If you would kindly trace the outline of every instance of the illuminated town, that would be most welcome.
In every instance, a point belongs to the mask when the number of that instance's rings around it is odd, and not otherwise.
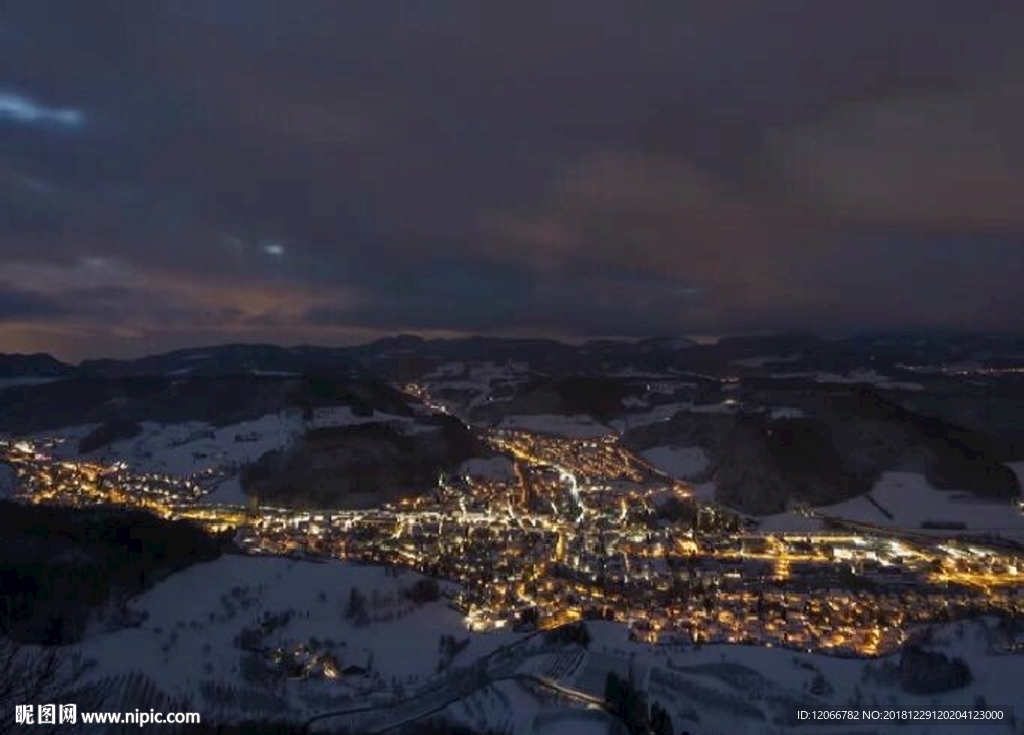
[[[636,639],[661,644],[745,643],[855,656],[882,655],[904,644],[921,624],[989,613],[1024,614],[1024,561],[1011,551],[962,540],[872,528],[864,524],[811,533],[761,532],[754,522],[722,508],[695,500],[689,487],[662,474],[611,438],[579,439],[489,428],[480,434],[498,453],[511,458],[512,472],[503,477],[443,476],[423,495],[373,510],[313,511],[266,507],[254,501],[247,507],[202,503],[226,472],[211,468],[188,478],[135,472],[123,462],[109,465],[52,458],[58,440],[0,442],[0,458],[17,468],[23,501],[81,506],[110,504],[142,508],[168,518],[192,519],[212,531],[235,530],[235,542],[249,554],[327,557],[412,568],[458,584],[450,598],[473,630],[546,628],[585,618],[624,621]]]

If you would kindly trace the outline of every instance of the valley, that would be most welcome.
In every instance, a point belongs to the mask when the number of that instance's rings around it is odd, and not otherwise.
[[[165,405],[167,385],[153,380],[134,399],[139,420],[118,425],[102,403],[75,415],[95,419],[0,439],[0,457],[15,501],[43,511],[144,513],[202,530],[222,546],[219,559],[189,558],[172,576],[114,591],[102,616],[89,612],[72,645],[94,665],[88,681],[129,693],[122,706],[139,706],[131,692],[159,691],[160,701],[190,701],[228,721],[253,713],[367,731],[443,716],[479,729],[499,725],[520,733],[554,726],[548,706],[559,701],[575,727],[607,728],[607,720],[591,721],[609,672],[640,680],[649,697],[668,705],[673,721],[751,733],[765,721],[785,731],[797,706],[864,705],[883,697],[904,704],[922,675],[900,667],[909,650],[947,650],[988,673],[1019,660],[1024,606],[1024,511],[997,483],[977,488],[957,452],[978,451],[976,468],[1002,457],[1000,446],[976,431],[939,428],[962,443],[947,451],[934,443],[934,422],[900,407],[906,384],[875,373],[872,386],[831,382],[821,388],[765,386],[764,379],[646,373],[579,379],[537,377],[520,363],[423,368],[419,380],[396,383],[345,377],[258,376],[265,414],[231,396],[220,419],[209,421],[208,407],[174,408],[176,420],[143,420],[150,401]],[[1001,691],[989,674],[940,684],[932,700],[950,704]],[[68,390],[49,383],[19,389],[23,407]],[[769,683],[789,666],[807,674],[792,685]],[[135,376],[104,378],[107,396]],[[966,485],[940,490],[931,481],[951,477]],[[740,703],[754,681],[762,699]],[[854,666],[871,672],[849,687]]]

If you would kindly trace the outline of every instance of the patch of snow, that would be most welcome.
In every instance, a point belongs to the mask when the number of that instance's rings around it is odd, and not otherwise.
[[[765,531],[790,532],[812,532],[824,530],[824,522],[821,518],[809,516],[793,511],[759,517],[759,528]]]
[[[804,378],[811,378],[820,383],[852,384],[861,383],[867,383],[882,389],[889,390],[922,391],[925,387],[920,383],[915,382],[897,381],[874,370],[855,370],[845,374],[829,373],[817,373],[801,372],[778,374],[772,376],[781,379]]]
[[[641,456],[655,467],[678,479],[687,480],[693,478],[706,470],[709,464],[709,460],[704,451],[698,447],[657,446],[643,451]]]
[[[0,391],[9,388],[24,386],[34,386],[57,381],[62,378],[44,377],[19,377],[15,378],[8,378],[0,379]]]
[[[435,430],[434,426],[417,424],[413,418],[377,412],[370,416],[355,416],[349,406],[316,408],[310,421],[305,421],[297,411],[286,411],[218,428],[202,422],[188,422],[173,424],[142,422],[142,432],[136,437],[119,441],[90,453],[88,457],[107,462],[124,461],[135,470],[185,476],[208,469],[237,467],[254,461],[267,451],[284,447],[308,429],[376,422],[390,423],[406,432]],[[66,440],[54,454],[62,460],[77,457],[77,442],[94,429],[96,425],[63,428],[56,434]]]
[[[698,501],[709,503],[715,502],[716,486],[712,480],[708,482],[702,483],[693,486],[693,497]]]
[[[774,715],[798,709],[862,710],[881,709],[974,709],[976,699],[982,695],[990,706],[1012,706],[1019,711],[1019,656],[993,654],[986,643],[987,631],[996,624],[993,620],[976,620],[963,623],[958,634],[958,624],[937,626],[933,647],[950,656],[965,659],[975,678],[966,688],[925,697],[907,694],[897,685],[866,675],[884,665],[898,666],[899,654],[880,660],[834,657],[776,648],[718,644],[701,646],[655,647],[628,641],[623,626],[602,622],[587,623],[591,633],[587,669],[580,677],[581,685],[601,697],[607,671],[631,672],[647,690],[648,701],[657,701],[668,710],[676,731],[711,733],[745,733],[762,735]],[[827,733],[871,732],[880,735],[906,735],[911,732],[956,733],[964,731],[962,723],[931,723],[925,728],[908,727],[905,723],[872,723],[868,730],[846,726],[810,728],[808,732]],[[972,725],[972,731],[1006,735],[1016,731],[1005,722],[991,721]],[[830,689],[822,695],[811,695],[809,691],[813,679],[820,674]],[[859,693],[861,704],[853,704]]]
[[[907,472],[889,472],[883,474],[871,493],[876,501],[895,517],[890,520],[865,498],[861,497],[836,505],[818,509],[823,514],[864,521],[880,525],[920,529],[921,523],[928,520],[945,521],[961,521],[967,524],[967,532],[991,532],[1024,541],[1024,517],[1010,501],[990,501],[961,492],[937,490],[929,484],[923,474]]]
[[[507,393],[508,387],[523,383],[530,372],[529,364],[517,362],[497,363],[492,361],[478,362],[452,362],[443,364],[421,377],[421,381],[435,398],[456,404],[462,409],[473,409],[486,404],[509,400],[512,396]],[[502,387],[504,395],[496,398],[492,392]]]
[[[123,461],[136,470],[185,476],[207,469],[242,465],[256,460],[266,451],[286,445],[302,428],[297,416],[273,414],[258,419],[218,428],[198,421],[174,424],[142,423],[143,430],[138,436],[117,442],[92,452],[89,456],[106,462]]]
[[[13,468],[9,465],[5,463],[0,463],[0,499],[7,499],[13,496],[17,487],[17,476]]]
[[[239,475],[237,473],[223,481],[211,492],[200,499],[200,503],[208,504],[227,505],[246,505],[250,498],[245,494],[241,486]]]
[[[538,735],[609,735],[617,730],[612,727],[608,716],[596,710],[584,713],[576,712],[568,708],[538,714],[534,720],[532,731]]]
[[[235,641],[243,627],[255,626],[265,613],[293,612],[287,624],[265,637],[265,646],[288,646],[315,638],[334,641],[331,649],[343,665],[369,666],[382,681],[422,682],[436,673],[441,635],[470,640],[457,661],[471,661],[519,638],[516,634],[505,632],[470,635],[461,615],[441,601],[417,607],[404,600],[400,591],[421,578],[411,571],[389,576],[383,567],[330,562],[322,563],[231,555],[190,568],[171,577],[131,602],[132,607],[149,615],[139,627],[90,636],[76,647],[83,657],[96,659],[97,665],[88,675],[90,679],[134,672],[144,673],[166,694],[200,699],[199,685],[204,679],[240,686],[239,661],[242,654]],[[358,588],[367,599],[370,624],[360,627],[344,616],[351,589]]]
[[[736,401],[728,399],[719,403],[691,405],[688,410],[694,413],[709,413],[728,414],[735,413],[738,409],[738,405]]]
[[[818,514],[885,527],[900,528],[922,533],[948,535],[951,531],[922,529],[921,524],[926,521],[950,521],[966,523],[966,529],[953,533],[992,534],[1024,543],[1024,514],[1016,504],[1007,500],[990,500],[976,497],[965,492],[938,490],[931,486],[923,474],[910,472],[885,472],[870,493],[876,502],[892,515],[891,519],[863,495],[834,505],[815,508]],[[797,512],[791,512],[761,518],[763,527],[769,530],[814,530],[820,527],[820,518],[806,518]]]
[[[235,640],[242,628],[255,625],[264,614],[294,611],[289,621],[263,638],[265,646],[291,646],[316,638],[334,654],[341,666],[372,667],[373,691],[357,692],[345,678],[334,681],[298,680],[273,691],[287,697],[291,714],[324,712],[325,707],[308,699],[311,692],[347,697],[353,706],[385,699],[393,682],[400,682],[410,694],[435,680],[442,635],[469,642],[455,660],[460,668],[524,637],[510,632],[478,634],[468,632],[463,617],[439,601],[416,608],[401,601],[401,590],[421,577],[409,571],[390,576],[383,568],[333,562],[319,563],[270,558],[229,556],[178,573],[129,603],[149,616],[139,627],[92,635],[74,648],[97,664],[86,674],[88,680],[141,671],[163,692],[203,702],[202,684],[211,682],[238,690],[246,686],[239,669],[243,654]],[[713,733],[761,733],[781,708],[852,709],[972,708],[982,694],[990,706],[1020,705],[1019,656],[994,654],[987,642],[994,620],[986,619],[936,626],[931,648],[967,661],[974,678],[966,688],[926,697],[910,695],[871,672],[899,663],[898,653],[883,660],[833,657],[783,649],[741,645],[651,646],[629,640],[625,625],[598,621],[586,623],[592,638],[586,651],[568,647],[559,653],[538,649],[514,669],[550,677],[562,685],[600,698],[609,671],[633,678],[649,699],[666,707],[678,731]],[[515,735],[546,733],[606,733],[602,713],[586,707],[547,703],[512,681],[504,681],[477,691],[445,708],[445,716],[479,730],[496,729]],[[371,599],[371,624],[358,628],[343,614],[353,587]],[[972,723],[971,732],[1010,734],[1006,722]],[[872,733],[907,735],[905,725],[871,726]],[[810,695],[810,684],[819,675],[828,685],[824,694]],[[820,732],[842,733],[850,729],[823,727]],[[943,727],[929,727],[927,732],[947,732]],[[948,732],[961,732],[958,722]]]
[[[806,415],[802,409],[793,407],[774,407],[769,410],[770,418],[774,420],[793,418],[802,418]]]
[[[100,424],[86,424],[74,426],[64,427],[56,431],[37,432],[26,437],[36,443],[41,443],[50,440],[57,440],[57,444],[51,448],[43,449],[44,453],[58,460],[75,459],[78,455],[78,442],[97,428]]]

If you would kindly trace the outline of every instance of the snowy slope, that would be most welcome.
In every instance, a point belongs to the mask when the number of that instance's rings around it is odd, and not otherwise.
[[[1014,733],[1009,723],[932,725],[924,728],[876,725],[866,728],[804,726],[790,731],[771,724],[772,716],[799,708],[852,709],[859,694],[861,708],[972,708],[980,694],[990,706],[1013,706],[1019,714],[1024,706],[1024,695],[1019,686],[1019,673],[1024,662],[1021,657],[988,653],[987,632],[995,623],[989,620],[941,627],[932,648],[965,659],[974,674],[974,681],[964,689],[935,696],[917,696],[905,693],[895,683],[883,682],[880,673],[886,664],[895,665],[898,655],[885,660],[837,658],[763,647],[711,645],[695,650],[691,647],[656,648],[627,641],[622,627],[608,623],[591,623],[590,665],[576,680],[579,688],[601,689],[608,669],[627,675],[629,671],[647,689],[649,697],[668,709],[677,732],[684,730],[701,733],[830,732],[912,733],[939,732]],[[810,693],[811,683],[819,673],[830,691],[820,697]]]
[[[525,382],[531,374],[529,364],[517,362],[501,363],[484,361],[482,362],[452,362],[444,363],[422,376],[419,380],[433,394],[439,397],[457,397],[456,402],[462,410],[469,410],[488,403],[504,400],[510,395],[509,389]],[[495,389],[504,389],[504,398],[495,396]]]
[[[18,480],[17,476],[12,467],[4,463],[0,463],[0,499],[8,499],[14,495]]]
[[[928,532],[920,526],[925,521],[961,521],[967,524],[967,533],[994,533],[1013,540],[1024,541],[1024,515],[1015,504],[1005,501],[988,501],[963,492],[937,490],[930,485],[922,474],[909,472],[886,472],[870,492],[876,502],[892,515],[891,519],[863,495],[839,504],[816,508],[817,512],[823,515],[869,523],[884,527],[895,527]],[[795,513],[786,513],[763,518],[763,527],[775,530],[810,530],[820,526],[820,520],[801,516]]]
[[[416,608],[401,598],[401,591],[421,577],[411,572],[389,577],[382,567],[227,555],[216,561],[188,568],[131,602],[133,608],[149,614],[140,627],[93,635],[77,646],[84,658],[97,660],[90,679],[139,671],[147,675],[167,695],[197,697],[200,681],[209,680],[238,684],[241,651],[234,641],[243,627],[255,625],[263,614],[296,611],[292,621],[266,638],[269,644],[287,647],[314,638],[329,641],[342,666],[353,665],[372,668],[375,678],[383,682],[399,681],[410,686],[434,676],[439,658],[439,637],[448,634],[460,639],[470,637],[462,617],[441,601]],[[474,635],[458,659],[474,659],[513,639],[511,634]],[[367,597],[371,623],[360,628],[344,616],[351,589],[355,586]]]
[[[994,653],[989,645],[992,620],[942,626],[930,647],[967,660],[975,679],[966,689],[930,697],[909,696],[882,674],[896,661],[838,658],[753,646],[654,647],[629,641],[625,625],[589,622],[592,640],[586,651],[572,645],[554,649],[510,632],[470,634],[461,616],[441,601],[414,608],[400,593],[420,577],[412,572],[391,576],[381,567],[232,556],[184,570],[133,601],[132,606],[149,614],[140,627],[90,635],[77,649],[95,664],[88,675],[92,681],[133,672],[143,673],[166,695],[191,697],[197,710],[208,714],[215,709],[205,693],[216,683],[276,704],[276,713],[298,719],[315,713],[376,702],[398,690],[410,694],[464,680],[459,672],[482,657],[517,642],[524,653],[508,671],[545,678],[585,695],[601,697],[608,671],[630,676],[670,712],[677,732],[724,733],[763,733],[771,718],[796,707],[850,708],[856,700],[863,707],[972,707],[979,694],[992,706],[1024,706],[1018,678],[1022,658]],[[478,729],[498,729],[517,735],[541,732],[606,732],[605,721],[579,705],[541,695],[516,681],[502,680],[498,684],[460,696],[442,708],[445,716]],[[248,681],[236,635],[266,614],[290,611],[295,614],[285,625],[265,636],[264,645],[287,648],[310,641],[335,655],[340,665],[368,668],[369,676],[291,680],[264,690]],[[353,586],[369,598],[370,623],[359,628],[344,613]],[[466,643],[449,670],[438,673],[441,637],[447,634]],[[1005,723],[971,728],[971,732],[1011,734]],[[816,677],[828,684],[826,693],[814,696],[809,689]],[[217,716],[240,718],[254,713],[221,708]],[[881,727],[868,732],[919,732]],[[827,727],[812,732],[849,732]],[[962,724],[949,732],[964,732]]]
[[[0,391],[8,388],[37,385],[56,381],[61,379],[50,377],[15,377],[13,378],[0,378]]]
[[[356,416],[348,406],[316,409],[308,421],[295,411],[270,414],[257,419],[220,427],[198,422],[167,424],[144,422],[140,434],[130,439],[122,440],[83,455],[77,451],[78,442],[96,428],[96,424],[67,427],[55,432],[60,441],[49,453],[57,459],[90,459],[105,463],[126,462],[134,472],[166,474],[187,477],[209,470],[218,470],[224,479],[201,502],[235,505],[247,502],[239,481],[239,469],[256,460],[268,451],[285,447],[308,429],[333,426],[345,426],[371,422],[390,423],[409,433],[432,430],[432,426],[416,423],[414,418],[377,412],[370,416]],[[32,437],[38,440],[50,438],[54,433]]]
[[[165,425],[148,422],[143,424],[143,433],[132,439],[118,442],[94,452],[92,456],[109,460],[124,460],[137,470],[185,475],[210,467],[243,464],[253,461],[268,450],[284,446],[307,428],[350,425],[369,422],[393,422],[413,428],[414,422],[410,418],[378,413],[368,417],[354,415],[349,407],[315,410],[312,421],[305,421],[295,411],[270,414],[257,419],[222,427],[215,427],[198,422]]]
[[[1007,464],[1015,473],[1019,481],[1024,485],[1024,462],[1012,462]]]
[[[652,465],[673,477],[684,480],[691,479],[705,471],[709,464],[708,458],[702,449],[698,447],[657,446],[644,451],[641,456]]]
[[[843,374],[831,373],[827,372],[817,373],[804,372],[780,373],[772,376],[779,379],[808,378],[820,383],[852,384],[867,383],[884,390],[920,391],[924,389],[923,385],[916,382],[900,381],[881,374],[873,370],[856,370]]]

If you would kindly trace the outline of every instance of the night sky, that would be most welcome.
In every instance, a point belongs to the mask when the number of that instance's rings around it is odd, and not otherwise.
[[[346,344],[396,332],[556,336],[711,335],[797,329],[833,334],[857,329],[1024,329],[1024,2],[974,0],[644,0],[446,1],[228,0],[7,0],[0,15],[0,352],[48,350],[64,358],[138,354],[188,345],[234,341]]]

